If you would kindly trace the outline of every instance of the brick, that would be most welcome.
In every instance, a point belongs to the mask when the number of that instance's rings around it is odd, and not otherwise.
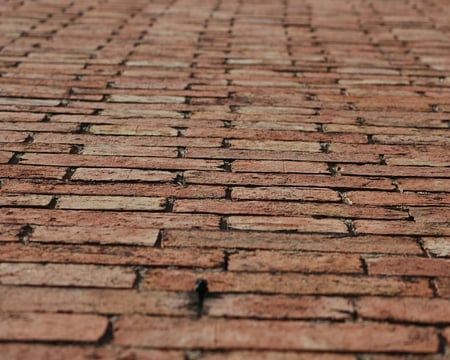
[[[330,189],[322,188],[312,188],[268,186],[266,187],[232,187],[232,198],[240,200],[284,200],[307,201],[337,202],[341,201],[341,199],[338,192]]]
[[[151,290],[176,291],[190,291],[197,278],[204,278],[208,280],[210,292],[220,292],[282,294],[323,295],[375,295],[398,296],[418,296],[429,297],[432,293],[428,283],[425,279],[404,280],[396,277],[359,277],[348,275],[312,275],[289,273],[280,274],[260,273],[206,272],[199,272],[184,270],[152,270],[144,279],[143,288]]]
[[[230,140],[229,142],[230,148],[235,149],[263,150],[280,151],[296,151],[317,153],[321,151],[320,143],[316,142],[287,141],[269,140]]]
[[[374,207],[352,206],[344,204],[304,204],[296,202],[283,202],[282,204],[272,201],[268,202],[264,201],[239,201],[217,200],[203,200],[176,200],[174,208],[174,212],[195,212],[206,213],[246,215],[289,216],[302,216],[306,215],[313,216],[329,217],[350,218],[369,218],[392,219],[408,219],[409,215],[404,211]]]
[[[370,297],[366,298],[362,298],[357,301],[357,311],[360,316],[365,319],[386,320],[391,321],[431,323],[445,323],[449,321],[450,315],[447,310],[450,304],[450,300],[441,299],[405,298],[387,298]]]
[[[359,165],[349,164],[339,165],[338,169],[340,174],[345,175],[355,175],[378,176],[407,177],[421,176],[426,178],[439,177],[449,177],[449,173],[446,167],[436,167],[439,166],[446,166],[447,162],[441,159],[438,163],[428,160],[424,160],[422,165],[431,166],[437,166],[434,168],[430,168],[426,173],[422,172],[423,168],[419,166],[410,166],[409,162],[403,156],[403,163],[393,163],[393,157],[389,155],[385,156],[385,160],[389,166],[381,165],[374,165],[370,164],[366,165]],[[420,161],[415,158],[416,163]]]
[[[132,196],[129,197],[125,196],[82,196],[68,195],[59,197],[56,204],[56,209],[84,209],[107,210],[128,210],[151,211],[160,211],[165,209],[167,199],[163,198],[138,197]]]
[[[450,257],[450,237],[445,237],[433,238],[429,237],[431,238],[423,238],[423,244],[424,248],[434,256],[441,257]]]
[[[415,258],[392,258],[381,258],[367,259],[368,269],[370,274],[379,275],[393,275],[416,276],[448,276],[450,273],[450,260],[446,259]]]
[[[253,252],[242,252],[231,254],[228,260],[228,271],[261,272],[284,272],[282,271],[309,273],[363,273],[362,265],[361,261],[357,255],[342,255],[310,253],[306,254],[266,251],[257,251]]]
[[[28,136],[27,132],[22,131],[0,131],[0,142],[4,142],[8,143],[9,142],[22,142],[26,140]]]
[[[386,352],[407,351],[414,353],[432,353],[438,350],[438,340],[436,330],[431,328],[407,327],[399,325],[369,324],[315,324],[290,321],[286,322],[243,320],[202,319],[198,321],[186,319],[153,318],[137,317],[126,317],[119,320],[115,325],[116,332],[115,343],[130,346],[173,346],[177,348],[238,349],[240,348],[298,350],[336,350],[376,352],[381,350]],[[411,342],[411,337],[417,340]]]
[[[0,206],[25,206],[45,207],[49,205],[52,199],[52,196],[46,195],[32,195],[34,194],[26,195],[25,194],[19,195],[7,194],[0,197]]]
[[[11,158],[12,158],[14,154],[13,152],[1,151],[0,152],[0,164],[4,164],[8,163]]]
[[[392,221],[370,220],[357,220],[353,222],[355,230],[357,234],[371,234],[394,235],[409,235],[416,236],[420,235],[427,236],[450,236],[450,226],[448,223],[436,222],[425,222],[421,223],[410,221]]]
[[[120,349],[102,348],[83,346],[79,346],[67,345],[69,346],[53,345],[21,344],[0,344],[0,351],[5,360],[21,359],[25,360],[40,359],[56,360],[65,358],[76,359],[84,359],[95,358],[99,359],[126,358],[133,358],[141,360],[180,360],[184,359],[184,353],[180,351],[142,349]]]
[[[36,113],[28,112],[0,112],[0,121],[9,121],[30,122],[39,122],[43,120],[45,115]]]
[[[0,171],[2,178],[29,179],[61,179],[65,176],[67,172],[67,168],[62,167],[42,166],[18,165],[0,165]]]
[[[21,225],[13,224],[1,224],[0,227],[0,241],[3,242],[12,242],[19,241],[19,235],[22,230],[23,227]]]
[[[67,245],[39,245],[7,244],[2,247],[2,254],[0,254],[0,259],[13,262],[35,262],[92,264],[117,265],[169,266],[176,265],[202,268],[222,266],[225,257],[221,251],[205,250],[200,251],[196,250],[164,249],[139,247],[135,248],[115,246],[83,246],[75,245],[71,246]]]
[[[341,360],[355,360],[356,356],[350,355],[328,354],[310,353],[304,352],[300,353],[296,352],[279,352],[263,350],[264,351],[238,351],[216,352],[207,352],[202,356],[202,360],[222,360],[226,359],[235,360],[247,358],[255,358],[263,360],[273,359],[274,360],[305,360],[313,358],[319,360],[330,360],[334,359]]]
[[[320,163],[305,162],[283,161],[271,161],[237,160],[232,163],[232,172],[249,172],[290,173],[329,173],[328,165]]]
[[[448,277],[444,277],[440,278],[437,278],[435,281],[435,285],[438,293],[440,297],[446,298],[450,298],[450,278]]]
[[[389,179],[372,177],[337,176],[321,175],[295,174],[279,174],[235,173],[225,173],[201,171],[193,171],[187,170],[184,175],[187,183],[197,184],[222,184],[231,185],[278,186],[306,186],[332,188],[356,188],[375,189],[394,190],[395,187]]]
[[[154,246],[157,241],[159,234],[159,229],[138,228],[122,226],[109,227],[81,226],[34,226],[28,240],[32,242],[45,243],[60,243],[83,244],[106,244],[117,245],[121,244],[128,245],[133,245]]]
[[[424,178],[406,178],[404,179],[399,179],[398,182],[400,188],[404,191],[417,191],[438,192],[450,192],[450,187],[448,179]]]
[[[0,339],[12,341],[67,341],[90,342],[95,342],[99,340],[105,332],[109,321],[104,317],[94,315],[72,314],[56,314],[34,313],[1,313]]]
[[[167,157],[172,157],[174,158],[178,156],[178,149],[174,147],[171,148],[167,147],[158,147],[136,146],[120,145],[114,144],[112,145],[93,145],[83,146],[80,154],[87,155],[98,155],[121,156],[126,156]]]
[[[26,153],[21,159],[20,163],[27,165],[45,165],[60,166],[83,167],[103,167],[126,168],[135,168],[160,170],[181,170],[185,169],[194,170],[220,170],[224,163],[215,160],[197,159],[165,158],[143,157],[128,157],[106,156],[88,156],[73,154],[40,154]]]
[[[434,207],[430,207],[409,207],[409,211],[414,220],[418,222],[441,222],[443,223],[450,222],[450,208],[438,206]]]
[[[450,327],[449,329],[448,327],[444,329],[443,334],[443,335],[446,340],[448,345],[450,342]]]
[[[398,254],[410,254],[421,255],[422,251],[418,243],[414,238],[402,237],[364,236],[337,236],[329,235],[268,233],[252,232],[236,232],[230,231],[226,232],[212,231],[182,230],[168,230],[163,234],[162,245],[169,247],[189,247],[212,248],[220,247],[234,249],[257,249],[303,251],[311,251],[349,253],[375,253]]]
[[[185,97],[181,96],[149,96],[127,95],[111,95],[108,100],[113,102],[146,103],[165,103],[170,104],[176,103],[180,104],[185,102]]]
[[[153,315],[188,316],[195,315],[196,311],[195,297],[188,293],[141,291],[130,289],[82,289],[49,287],[45,288],[22,286],[2,286],[0,300],[1,307],[6,312],[61,312],[103,314],[144,314]]]
[[[275,295],[249,295],[245,294],[237,295],[224,295],[217,298],[211,297],[206,300],[204,310],[206,314],[211,317],[229,317],[250,318],[273,319],[350,319],[353,311],[353,305],[349,299],[334,297],[289,296]]]
[[[106,168],[77,168],[71,178],[74,180],[101,181],[138,181],[161,182],[168,182],[172,181],[176,178],[176,174],[166,171],[143,170],[139,169],[128,169]]]
[[[241,230],[277,231],[283,230],[284,231],[314,232],[337,233],[347,233],[348,231],[347,226],[341,221],[333,219],[321,219],[294,217],[257,216],[231,216],[227,218],[227,225],[230,229]]]
[[[0,284],[9,285],[62,286],[102,287],[121,288],[131,288],[135,279],[135,274],[133,270],[124,268],[108,266],[61,264],[0,263],[0,273],[1,277]]]
[[[59,226],[107,226],[127,224],[129,226],[140,228],[179,228],[192,227],[201,228],[218,229],[220,220],[217,216],[196,214],[187,215],[181,214],[132,212],[109,211],[69,210],[37,209],[29,208],[25,214],[22,209],[10,208],[0,208],[0,223],[26,223],[32,225]]]
[[[347,197],[352,204],[359,204],[383,206],[405,206],[409,205],[414,206],[429,205],[427,206],[438,205],[446,205],[450,204],[450,195],[444,194],[427,194],[405,193],[389,193],[365,191],[351,191],[347,193]]]
[[[167,127],[157,127],[151,126],[126,124],[122,125],[102,125],[91,125],[89,128],[89,133],[99,135],[135,135],[158,136],[177,136],[177,130],[173,128]]]

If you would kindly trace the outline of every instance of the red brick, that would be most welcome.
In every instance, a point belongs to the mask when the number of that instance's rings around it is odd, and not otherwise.
[[[433,145],[448,146],[449,142],[448,138],[444,135],[441,136],[437,135],[433,135],[422,134],[418,135],[373,135],[373,141],[377,143],[388,144],[416,144],[420,145],[425,144]]]
[[[104,317],[94,315],[72,314],[27,313],[2,313],[0,316],[0,339],[12,341],[63,341],[96,342],[102,337],[106,330],[109,321]]]
[[[0,164],[4,164],[8,163],[11,158],[12,158],[14,154],[13,152],[1,151],[0,152]]]
[[[386,298],[371,297],[367,298],[362,298],[357,301],[357,311],[360,316],[365,319],[369,319],[407,322],[438,323],[444,323],[449,322],[450,314],[447,309],[450,307],[450,300],[440,299],[406,298]]]
[[[415,206],[419,205],[420,206],[426,205],[430,206],[435,205],[450,205],[450,194],[426,194],[406,193],[384,192],[362,191],[351,191],[347,193],[347,197],[352,204],[386,206],[404,206],[408,205]]]
[[[424,248],[434,256],[441,257],[450,257],[450,237],[443,237],[433,238],[429,237],[431,238],[423,238],[423,244]]]
[[[409,235],[416,236],[420,235],[429,236],[450,236],[450,226],[448,223],[436,222],[425,222],[421,223],[410,221],[389,221],[367,220],[357,220],[353,222],[356,233],[361,234],[399,235]]]
[[[135,245],[154,246],[157,241],[159,234],[159,229],[154,229],[138,228],[122,226],[109,227],[81,226],[33,226],[32,231],[27,241],[43,243],[58,243],[87,244],[92,243],[117,245],[121,244],[128,245]]]
[[[257,172],[280,173],[330,173],[327,165],[323,163],[304,162],[284,161],[265,161],[243,160],[237,160],[232,163],[232,172]]]
[[[130,314],[177,315],[182,315],[186,316],[195,315],[196,310],[194,298],[187,293],[142,291],[131,289],[82,289],[70,288],[14,286],[2,286],[1,305],[4,312],[63,312],[105,314]],[[340,315],[336,311],[336,316]]]
[[[342,221],[333,219],[318,219],[303,217],[286,217],[264,216],[231,216],[227,218],[227,225],[230,229],[241,230],[275,231],[297,231],[301,232],[348,233],[347,227]]]
[[[83,167],[105,167],[128,168],[154,169],[175,170],[181,170],[185,169],[196,170],[218,170],[222,167],[223,163],[215,160],[197,159],[164,158],[144,157],[128,157],[106,156],[89,156],[73,154],[40,154],[26,153],[21,159],[21,164],[32,165],[45,165],[60,166]]]
[[[259,273],[205,272],[199,272],[184,270],[153,270],[144,279],[143,288],[151,290],[191,291],[197,278],[204,278],[208,280],[209,288],[212,292],[223,292],[284,294],[345,295],[371,295],[404,296],[418,296],[429,297],[432,293],[427,280],[423,279],[404,280],[396,277],[358,277],[347,275],[310,275],[290,273],[281,274]]]
[[[419,166],[409,166],[408,162],[404,160],[404,164],[391,164],[391,158],[388,154],[385,159],[389,166],[383,165],[376,165],[370,164],[364,165],[346,164],[337,166],[339,173],[343,175],[354,175],[377,176],[407,177],[421,176],[426,178],[426,179],[434,177],[449,177],[450,174],[446,167],[438,168],[440,167],[429,168],[427,172],[423,172],[423,168]],[[423,162],[428,166],[433,166],[429,159]],[[440,163],[435,166],[442,166],[442,164]],[[401,166],[394,166],[399,165]]]
[[[284,271],[308,273],[363,273],[362,264],[358,255],[346,255],[328,254],[312,253],[304,254],[284,252],[262,251],[257,251],[253,252],[238,252],[229,256],[228,265],[228,271],[259,272],[277,272]]]
[[[61,179],[65,176],[67,172],[67,168],[62,167],[42,166],[16,165],[0,165],[0,173],[2,174],[2,178],[27,179]]]
[[[0,260],[6,261],[25,262],[34,262],[95,264],[118,265],[171,266],[173,265],[197,267],[199,268],[208,267],[217,267],[223,264],[224,257],[221,251],[205,250],[201,251],[195,250],[146,248],[140,247],[135,248],[114,246],[99,246],[39,245],[7,244],[2,247],[2,254],[0,254]]]
[[[419,255],[423,253],[417,241],[413,238],[403,237],[363,236],[337,236],[329,235],[268,233],[252,232],[229,232],[186,230],[169,230],[163,234],[162,242],[162,246],[173,247],[227,248],[234,249],[257,249],[303,251],[337,252],[350,253],[375,253],[398,254],[410,254]]]
[[[442,333],[447,342],[447,344],[450,344],[450,328],[447,327],[447,328],[443,330],[443,333]]]
[[[258,150],[285,151],[296,151],[301,152],[320,153],[321,149],[319,142],[284,141],[274,140],[230,140],[229,142],[231,149]]]
[[[330,189],[320,188],[284,187],[269,186],[265,187],[232,187],[232,198],[240,200],[284,200],[307,201],[336,202],[342,201],[338,192]]]
[[[5,143],[12,142],[22,142],[26,140],[28,136],[27,132],[23,131],[0,131],[0,142],[7,142]]]
[[[351,300],[343,298],[333,297],[290,296],[274,295],[224,295],[219,298],[207,298],[204,310],[207,315],[213,317],[230,317],[278,319],[350,319],[353,312],[353,306]]]
[[[217,216],[193,214],[189,215],[180,214],[160,213],[129,212],[111,211],[68,210],[37,209],[29,208],[25,213],[22,209],[10,208],[0,208],[0,223],[26,223],[32,225],[59,226],[107,226],[107,227],[125,224],[130,227],[143,228],[182,228],[189,227],[218,229],[220,220]]]
[[[131,125],[127,124],[115,125],[102,125],[91,125],[88,131],[90,134],[109,135],[126,135],[167,136],[177,136],[177,130],[173,128],[169,127],[160,127],[140,125]]]
[[[0,227],[0,241],[3,242],[12,242],[19,241],[19,235],[22,230],[23,226],[16,224],[1,224]]]
[[[281,186],[305,186],[333,188],[356,188],[394,190],[395,188],[390,179],[372,177],[337,176],[321,175],[293,174],[268,174],[246,173],[234,173],[198,171],[188,171],[185,172],[185,179],[187,183],[200,184],[221,184],[232,185]]]
[[[437,278],[435,282],[435,285],[438,293],[440,297],[446,298],[450,298],[450,277],[443,277],[441,278]]]
[[[10,121],[31,122],[39,122],[43,120],[45,115],[36,113],[28,112],[0,112],[0,115],[1,121]]]
[[[171,346],[179,348],[234,349],[244,348],[263,349],[304,350],[322,350],[379,352],[377,351],[391,352],[406,351],[414,353],[435,353],[438,348],[438,337],[435,329],[430,328],[408,327],[397,325],[371,324],[319,324],[289,321],[284,322],[245,320],[202,319],[198,320],[161,318],[131,317],[125,317],[115,323],[116,335],[114,340],[116,344],[130,346],[166,347]]]
[[[135,279],[135,274],[132,269],[108,266],[61,264],[1,263],[0,266],[0,284],[11,285],[69,286],[96,287],[127,288],[131,288]]]
[[[9,194],[5,194],[0,197],[0,206],[24,206],[45,207],[49,205],[51,200],[52,200],[52,196],[48,195],[37,195],[29,194],[31,195],[25,194],[19,195]]]
[[[434,222],[438,223],[440,222],[445,223],[450,222],[450,208],[448,207],[434,206],[436,207],[430,207],[409,207],[409,212],[413,217],[415,221],[420,222]]]
[[[448,276],[450,273],[450,259],[413,258],[397,258],[399,257],[386,258],[380,257],[382,258],[370,258],[366,259],[368,266],[369,273],[375,275],[391,275],[414,276]]]
[[[449,179],[429,178],[406,178],[404,179],[399,179],[398,182],[400,188],[404,191],[418,191],[439,192],[449,192],[450,190]]]
[[[134,156],[157,157],[169,157],[173,158],[177,157],[178,153],[177,148],[161,147],[130,146],[121,144],[109,144],[103,145],[91,145],[83,146],[81,153],[84,155],[97,155],[120,156]]]
[[[302,352],[303,353],[295,352],[279,352],[263,350],[264,351],[237,351],[215,352],[207,352],[202,356],[202,360],[223,360],[227,359],[232,360],[248,359],[275,360],[306,360],[311,358],[319,360],[356,360],[356,356],[352,355],[329,354],[325,354]]]
[[[159,198],[128,196],[86,196],[66,195],[58,198],[55,209],[84,209],[107,210],[128,210],[151,211],[161,211],[165,209],[166,205],[166,198]]]
[[[124,359],[131,358],[141,360],[180,360],[184,359],[184,353],[180,351],[142,349],[117,349],[81,346],[75,346],[71,345],[67,346],[55,345],[19,344],[0,344],[0,351],[5,360],[9,360],[20,359],[24,360],[45,359],[49,360],[72,359],[88,359],[92,358],[101,359]]]
[[[182,198],[221,198],[225,197],[226,187],[220,186],[204,186],[200,185],[190,186],[171,184],[150,184],[128,183],[89,184],[51,183],[50,184],[37,182],[16,180],[9,180],[4,182],[2,189],[6,192],[17,193],[29,193],[69,194],[88,195],[117,195],[128,196],[131,194],[138,196],[160,196]]]
[[[77,168],[72,177],[73,180],[100,181],[140,181],[163,182],[168,182],[172,181],[176,178],[176,174],[166,171],[143,170],[139,169],[129,169],[107,168]]]

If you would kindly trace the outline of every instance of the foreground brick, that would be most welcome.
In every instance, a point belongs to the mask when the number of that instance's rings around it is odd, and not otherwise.
[[[135,279],[135,272],[131,269],[108,266],[82,265],[64,264],[51,264],[43,265],[39,264],[15,263],[0,263],[0,284],[15,285],[65,286],[98,287],[125,288],[131,288]]]
[[[80,342],[95,342],[99,340],[105,332],[109,321],[104,317],[92,315],[70,314],[30,313],[2,313],[0,316],[0,339],[12,341],[57,341]]]
[[[326,295],[375,295],[398,296],[420,296],[427,297],[431,296],[432,291],[427,280],[423,279],[411,279],[405,280],[398,277],[358,277],[347,275],[310,275],[291,273],[278,274],[262,273],[207,272],[183,270],[153,270],[146,275],[143,282],[143,288],[151,290],[186,291],[191,291],[197,278],[204,278],[208,280],[209,288],[212,292],[260,293],[273,294],[303,294]]]
[[[63,312],[105,314],[138,314],[180,316],[178,315],[191,316],[196,315],[196,298],[189,293],[150,291],[139,291],[132,289],[86,289],[47,287],[11,286],[0,286],[0,305],[3,311],[8,312]],[[340,315],[331,309],[329,311]]]
[[[450,305],[450,300],[440,299],[406,298],[370,298],[362,298],[357,301],[357,310],[359,315],[365,319],[388,320],[417,323],[417,322],[428,323],[446,323],[450,321],[450,315],[447,310]]]
[[[368,266],[369,273],[376,275],[393,275],[416,276],[448,276],[450,273],[450,259],[411,258],[402,258],[401,260],[398,258],[378,258],[374,259],[366,259]]]
[[[360,324],[318,324],[288,321],[284,322],[245,320],[202,319],[198,320],[161,318],[131,317],[124,317],[115,323],[116,336],[114,340],[116,344],[132,346],[188,348],[229,349],[247,349],[320,350],[379,352],[377,351],[391,352],[406,351],[414,353],[432,353],[438,350],[438,339],[436,330],[432,328],[407,327],[399,325]]]

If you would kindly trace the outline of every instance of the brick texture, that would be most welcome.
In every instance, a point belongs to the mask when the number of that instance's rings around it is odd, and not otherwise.
[[[450,96],[449,5],[447,0],[249,0],[78,0],[9,0],[0,2],[0,359],[222,360],[226,359],[321,360],[442,360],[450,354]]]

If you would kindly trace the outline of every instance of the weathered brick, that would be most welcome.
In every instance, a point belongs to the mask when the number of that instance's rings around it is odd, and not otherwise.
[[[443,277],[441,278],[437,278],[435,281],[435,285],[438,293],[440,297],[446,298],[450,298],[450,277]]]
[[[430,178],[405,178],[398,180],[399,187],[404,191],[418,191],[439,192],[450,192],[450,185],[448,179]]]
[[[113,246],[85,246],[75,245],[71,246],[67,245],[39,245],[7,244],[2,247],[2,254],[0,254],[0,259],[4,261],[25,262],[73,263],[88,264],[123,265],[164,266],[176,265],[197,267],[201,268],[206,267],[216,267],[222,265],[224,257],[221,251],[207,250],[198,251],[175,249],[165,249],[136,247],[136,248]]]
[[[370,274],[379,275],[391,275],[414,276],[448,276],[450,273],[450,259],[413,258],[403,258],[399,259],[394,257],[390,258],[385,258],[381,257],[379,258],[370,258],[366,259],[368,269]]]
[[[405,206],[409,205],[414,206],[421,206],[426,205],[430,206],[435,205],[448,205],[450,202],[450,194],[427,194],[405,193],[389,193],[366,191],[351,191],[347,193],[347,197],[352,204],[359,204],[383,206]]]
[[[18,195],[12,194],[5,194],[0,197],[0,206],[22,206],[26,207],[28,206],[41,207],[45,207],[49,205],[53,197],[49,195],[19,194]]]
[[[445,223],[450,222],[450,207],[435,206],[431,207],[430,205],[425,207],[409,207],[409,212],[416,222],[433,222],[438,223],[440,222]]]
[[[102,125],[91,125],[89,128],[89,133],[93,134],[106,135],[126,135],[167,136],[177,136],[177,130],[173,128],[167,127],[157,127],[151,126],[126,124],[122,125]]]
[[[347,227],[342,221],[333,219],[318,219],[303,217],[286,217],[264,216],[231,216],[227,218],[227,225],[230,229],[241,230],[277,231],[283,230],[284,231],[314,232],[335,233],[348,233]]]
[[[343,255],[310,253],[306,254],[266,251],[256,251],[254,252],[240,252],[230,255],[228,261],[228,271],[235,271],[264,272],[277,272],[284,271],[308,273],[363,273],[362,264],[358,255]]]
[[[450,300],[440,299],[406,298],[389,298],[369,297],[367,298],[362,298],[357,301],[357,311],[359,315],[365,319],[386,320],[418,323],[416,322],[429,323],[444,323],[449,322],[450,315],[447,310],[450,305]]]
[[[99,181],[139,181],[162,182],[168,182],[172,181],[176,178],[176,174],[171,172],[165,171],[146,170],[136,169],[101,168],[77,168],[71,178],[74,180]]]
[[[3,242],[12,242],[19,241],[21,232],[23,227],[19,224],[1,224],[0,227],[0,241]]]
[[[178,156],[178,152],[177,148],[161,147],[135,146],[131,146],[118,144],[104,144],[99,145],[91,145],[83,146],[81,153],[84,155],[97,155],[120,156],[135,156],[158,157],[172,157],[174,158]]]
[[[13,152],[1,151],[0,152],[0,164],[4,164],[8,163],[11,158],[12,158],[14,154]]]
[[[64,359],[75,359],[86,360],[91,358],[102,359],[120,359],[133,358],[141,360],[180,360],[184,359],[184,353],[181,351],[161,350],[141,349],[122,349],[118,348],[114,349],[83,346],[79,346],[67,345],[69,346],[53,345],[23,344],[0,344],[0,351],[5,360],[9,360],[20,359],[24,360],[43,359],[53,360]]]
[[[423,241],[424,248],[428,251],[433,255],[439,257],[450,257],[450,237],[443,237],[433,238],[429,237],[431,238],[424,238]]]
[[[162,245],[169,247],[187,247],[214,248],[219,247],[235,249],[257,249],[303,251],[335,252],[352,253],[375,253],[398,254],[412,254],[419,255],[423,253],[417,241],[413,238],[404,237],[364,236],[337,236],[321,234],[294,234],[251,232],[238,232],[230,231],[226,232],[210,231],[184,230],[169,230],[164,233],[162,240]]]
[[[0,304],[4,312],[63,312],[105,314],[133,314],[170,315],[196,315],[196,305],[195,298],[188,293],[141,291],[130,289],[82,289],[70,288],[14,286],[1,286]],[[338,299],[336,306],[340,303]]]
[[[62,167],[44,166],[14,165],[0,165],[0,171],[2,178],[27,179],[63,179],[67,172],[67,168]]]
[[[390,179],[373,177],[336,176],[326,175],[292,174],[271,174],[211,172],[205,171],[191,171],[189,170],[185,172],[185,179],[187,183],[198,184],[218,184],[235,185],[274,186],[306,186],[332,188],[356,188],[394,190],[395,188]]]
[[[232,198],[240,200],[284,200],[307,201],[337,202],[341,201],[339,193],[333,190],[324,188],[313,188],[291,187],[279,187],[275,186],[259,187],[236,187],[238,186],[232,188]]]
[[[224,295],[217,298],[211,297],[206,300],[204,310],[207,315],[213,317],[234,317],[251,318],[286,319],[350,319],[353,311],[353,305],[349,299],[334,297],[289,296],[275,295],[244,295]]]
[[[304,162],[284,161],[269,161],[241,160],[237,160],[232,163],[231,168],[233,172],[259,172],[282,173],[329,173],[328,165],[321,163]]]
[[[310,275],[289,273],[281,274],[259,273],[209,272],[199,272],[184,270],[151,270],[144,279],[143,288],[151,290],[186,291],[191,290],[197,278],[201,277],[208,280],[209,288],[212,292],[262,293],[279,294],[350,295],[376,295],[399,296],[420,296],[429,297],[432,293],[428,283],[425,279],[404,280],[397,277],[358,277],[347,275]]]
[[[429,236],[450,236],[450,224],[441,222],[422,222],[422,223],[410,221],[390,221],[368,220],[357,220],[353,222],[356,233],[361,234],[405,235],[409,235],[416,236],[420,235]]]
[[[432,353],[438,350],[438,337],[435,329],[431,328],[407,327],[399,325],[369,324],[315,324],[303,322],[286,321],[286,322],[243,320],[202,319],[198,320],[161,318],[131,317],[125,317],[116,322],[115,327],[116,331],[115,342],[120,345],[156,347],[157,346],[181,348],[234,349],[250,347],[254,349],[311,350],[359,351],[376,352],[381,350],[387,352],[406,351],[414,353]],[[416,340],[411,343],[411,336]]]
[[[109,227],[83,226],[33,226],[30,234],[28,240],[32,242],[47,243],[58,243],[87,244],[91,243],[116,245],[120,244],[135,245],[154,246],[157,241],[159,234],[159,229],[150,229],[121,226]]]
[[[135,279],[135,272],[131,269],[109,266],[62,264],[5,263],[0,263],[0,284],[11,285],[30,285],[53,286],[71,286],[94,287],[131,288]]]
[[[280,352],[263,350],[261,351],[245,351],[207,352],[202,356],[201,360],[225,360],[223,359],[237,360],[247,358],[255,358],[263,360],[305,360],[313,358],[319,360],[330,360],[334,359],[341,360],[354,360],[357,358],[353,355],[329,354],[325,354],[302,352]]]
[[[104,317],[94,315],[72,314],[31,313],[21,313],[2,313],[0,316],[0,339],[4,341],[67,341],[90,342],[95,342],[99,340],[105,332],[109,321]]]
[[[127,196],[82,196],[68,195],[59,197],[56,204],[56,209],[84,209],[107,210],[129,210],[152,211],[160,211],[165,209],[166,203],[166,198],[137,197],[133,196],[125,197]]]

